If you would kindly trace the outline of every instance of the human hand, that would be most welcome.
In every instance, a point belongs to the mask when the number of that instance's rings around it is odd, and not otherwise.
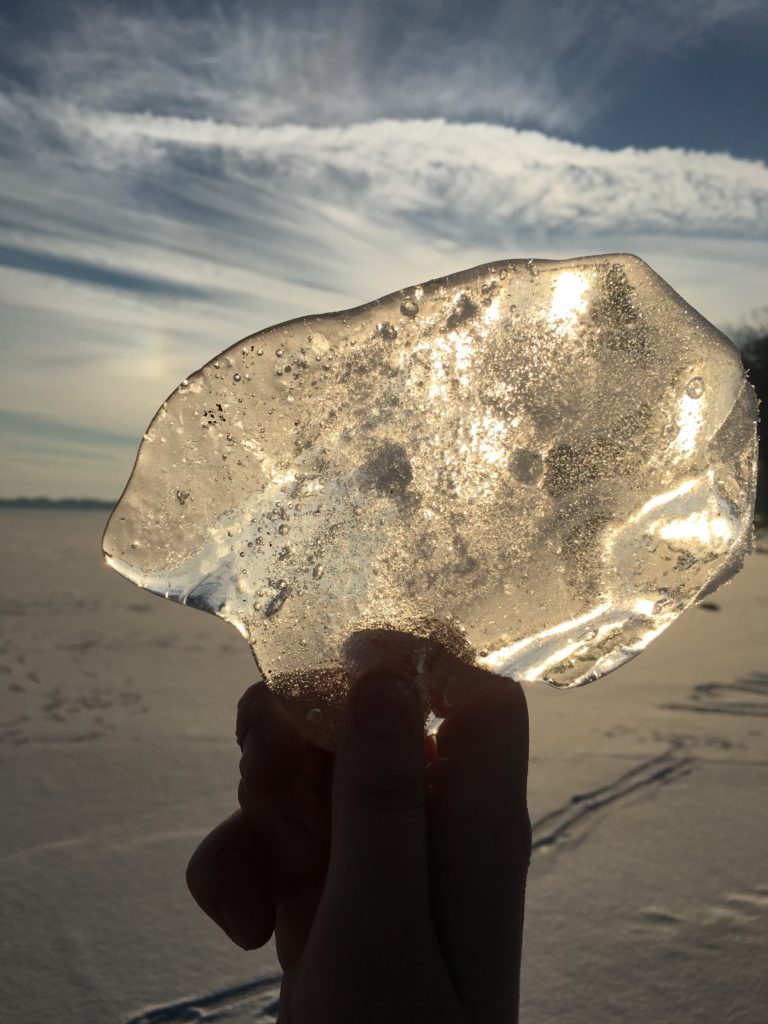
[[[511,1024],[517,1017],[525,881],[530,852],[530,827],[526,803],[528,737],[526,704],[520,685],[461,664],[460,671],[472,674],[476,699],[442,724],[435,741],[423,742],[423,710],[414,684],[383,670],[356,683],[345,707],[335,757],[307,743],[264,683],[250,688],[238,704],[238,737],[243,747],[239,796],[241,809],[211,833],[195,852],[188,869],[188,885],[199,905],[240,945],[249,950],[265,944],[274,934],[283,972],[279,1021],[283,1024],[491,1024]]]

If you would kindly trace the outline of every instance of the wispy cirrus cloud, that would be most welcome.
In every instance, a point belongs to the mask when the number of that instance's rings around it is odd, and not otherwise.
[[[546,3],[481,0],[469,7],[460,0],[397,0],[385,5],[349,0],[285,4],[266,0],[257,5],[224,2],[213,7],[185,3],[182,17],[172,4],[147,10],[107,4],[81,4],[69,10],[67,19],[37,19],[41,26],[25,41],[12,32],[6,33],[5,61],[38,94],[60,97],[98,110],[144,111],[265,126],[294,121],[310,125],[345,124],[374,119],[443,117],[459,121],[481,120],[533,127],[570,137],[605,112],[620,91],[644,86],[649,60],[698,46],[703,38],[724,26],[768,27],[768,14],[762,0],[628,0],[621,4],[585,0],[576,6],[567,0]]]

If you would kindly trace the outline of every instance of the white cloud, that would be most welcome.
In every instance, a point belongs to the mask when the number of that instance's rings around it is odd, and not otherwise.
[[[87,114],[70,110],[60,120],[73,137],[86,136],[90,151],[119,168],[126,154],[134,162],[142,148],[148,160],[175,149],[216,151],[231,176],[242,181],[275,173],[288,189],[371,206],[383,216],[416,214],[442,220],[447,235],[486,238],[514,228],[535,233],[666,232],[729,233],[760,238],[768,235],[768,167],[761,162],[667,148],[643,151],[630,148],[613,152],[551,138],[541,133],[485,124],[452,124],[440,119],[425,121],[390,120],[321,128],[295,124],[264,128],[151,115]]]

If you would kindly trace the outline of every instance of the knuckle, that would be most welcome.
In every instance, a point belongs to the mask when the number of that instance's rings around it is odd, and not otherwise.
[[[245,787],[249,794],[261,794],[270,789],[272,779],[269,761],[262,747],[250,732],[239,761],[239,772],[241,780],[241,787]]]
[[[248,746],[246,746],[242,755],[239,760],[239,773],[242,780],[245,780],[255,774],[254,771],[252,748]]]
[[[199,847],[192,855],[187,865],[185,876],[186,885],[189,891],[198,903],[200,901],[200,894],[202,889],[201,880],[202,875],[200,867]]]
[[[254,809],[255,801],[249,790],[247,785],[242,778],[238,785],[238,802],[242,811],[247,814],[251,813]]]
[[[220,851],[216,842],[216,835],[215,831],[202,840],[193,853],[187,865],[185,879],[188,890],[198,905],[208,914],[215,899],[215,889],[217,880],[220,876],[221,858]]]
[[[238,701],[236,717],[236,738],[238,743],[242,748],[252,723],[264,701],[264,684],[260,682],[249,687]]]

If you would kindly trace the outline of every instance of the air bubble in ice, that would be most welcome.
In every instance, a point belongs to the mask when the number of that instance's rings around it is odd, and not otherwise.
[[[286,602],[290,592],[290,588],[286,580],[280,580],[277,585],[276,591],[263,608],[265,617],[269,618],[277,614]]]
[[[414,637],[420,652],[446,650],[461,661],[504,675],[569,687],[596,680],[639,652],[687,607],[737,572],[750,545],[756,462],[756,402],[735,348],[635,256],[603,256],[561,261],[505,261],[506,278],[495,264],[426,283],[344,313],[303,317],[241,341],[178,388],[147,430],[131,479],[104,535],[109,564],[139,585],[230,620],[247,639],[262,672],[308,737],[331,747],[339,709],[371,632]],[[473,696],[461,673],[430,672],[430,658],[420,654],[416,669],[434,721]],[[244,390],[231,372],[212,373],[217,364],[253,378]],[[315,706],[324,710],[318,723],[304,717]],[[290,524],[290,548],[281,541]]]
[[[690,379],[686,388],[686,392],[689,397],[693,399],[699,399],[704,393],[705,387],[703,377],[697,376]]]
[[[392,324],[387,321],[382,321],[376,326],[377,333],[386,340],[391,341],[396,339],[398,333],[396,328]]]

